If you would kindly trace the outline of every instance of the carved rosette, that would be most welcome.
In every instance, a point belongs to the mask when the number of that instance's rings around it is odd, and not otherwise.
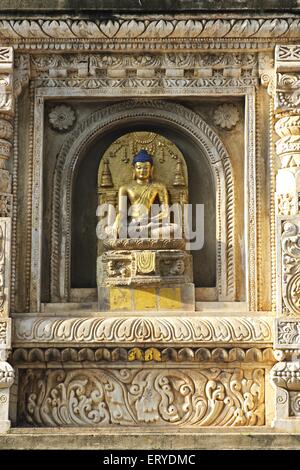
[[[213,115],[213,119],[215,124],[222,129],[229,130],[233,129],[237,124],[240,119],[239,114],[238,108],[233,104],[226,104],[228,103],[217,106],[216,108]]]
[[[8,217],[0,217],[0,318],[7,318],[9,314],[9,303],[10,269],[10,249],[11,227],[11,219]]]

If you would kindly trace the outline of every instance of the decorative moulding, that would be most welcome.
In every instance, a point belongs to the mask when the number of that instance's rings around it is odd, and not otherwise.
[[[258,17],[243,19],[238,18],[212,19],[195,17],[188,19],[178,16],[172,19],[142,18],[122,18],[97,20],[67,19],[25,19],[13,18],[0,20],[0,36],[1,40],[19,41],[34,40],[46,42],[56,38],[68,42],[73,39],[90,40],[120,40],[125,39],[129,41],[140,39],[150,39],[155,42],[167,39],[183,39],[187,38],[190,40],[199,38],[242,39],[257,39],[294,38],[298,38],[300,21],[297,16],[264,18]]]
[[[263,317],[250,318],[246,317],[231,317],[223,318],[217,317],[213,318],[205,317],[200,318],[171,316],[158,318],[146,317],[72,318],[53,317],[35,318],[37,317],[15,318],[14,323],[14,333],[13,342],[15,346],[29,342],[34,343],[60,343],[64,344],[103,343],[113,344],[118,342],[122,344],[157,343],[190,343],[246,343],[269,344],[273,342],[273,318]]]

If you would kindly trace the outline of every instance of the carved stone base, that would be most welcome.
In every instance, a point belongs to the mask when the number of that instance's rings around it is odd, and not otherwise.
[[[276,415],[273,421],[273,425],[278,431],[298,432],[300,427],[300,361],[296,359],[299,356],[299,352],[291,351],[291,356],[295,358],[293,361],[282,361],[275,364],[271,371],[271,383],[275,386],[276,396]]]
[[[131,286],[146,287],[150,284],[154,286],[190,283],[193,281],[192,274],[192,257],[183,250],[175,249],[161,249],[151,248],[150,241],[146,240],[147,244],[143,249],[139,249],[127,250],[129,249],[107,251],[97,259],[97,277],[98,285],[103,287],[114,286]],[[177,242],[177,240],[165,240],[168,242]]]
[[[192,257],[183,248],[184,240],[152,239],[122,239],[114,241],[116,250],[111,250],[109,245],[104,247],[107,251],[97,258],[98,303],[100,311],[164,311],[173,310],[193,311],[195,307],[194,285],[192,283]]]
[[[141,311],[151,311],[155,312],[176,311],[195,311],[195,291],[194,284],[177,285],[174,287],[145,287],[132,287],[98,287],[99,311],[111,311],[115,312],[120,311],[130,312]]]

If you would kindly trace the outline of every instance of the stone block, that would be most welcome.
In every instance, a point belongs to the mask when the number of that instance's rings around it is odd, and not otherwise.
[[[173,311],[194,311],[195,307],[195,293],[194,284],[190,283],[184,285],[152,287],[129,287],[125,286],[119,287],[99,287],[98,291],[99,303],[99,310],[111,312],[125,312],[148,311],[158,312]]]

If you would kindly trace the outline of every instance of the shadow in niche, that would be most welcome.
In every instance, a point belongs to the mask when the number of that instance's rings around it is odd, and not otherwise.
[[[72,211],[72,234],[71,271],[71,288],[96,288],[96,257],[97,249],[96,228],[97,220],[96,216],[97,200],[97,173],[101,157],[110,145],[120,136],[130,132],[139,131],[153,132],[160,134],[174,143],[180,150],[184,156],[187,164],[189,188],[189,203],[194,204],[204,204],[204,245],[202,249],[197,251],[192,251],[193,261],[194,282],[196,287],[216,287],[216,208],[214,179],[210,167],[197,142],[183,132],[173,129],[168,125],[157,122],[152,124],[140,123],[119,125],[118,129],[111,130],[101,136],[91,144],[78,164],[73,184]]]

